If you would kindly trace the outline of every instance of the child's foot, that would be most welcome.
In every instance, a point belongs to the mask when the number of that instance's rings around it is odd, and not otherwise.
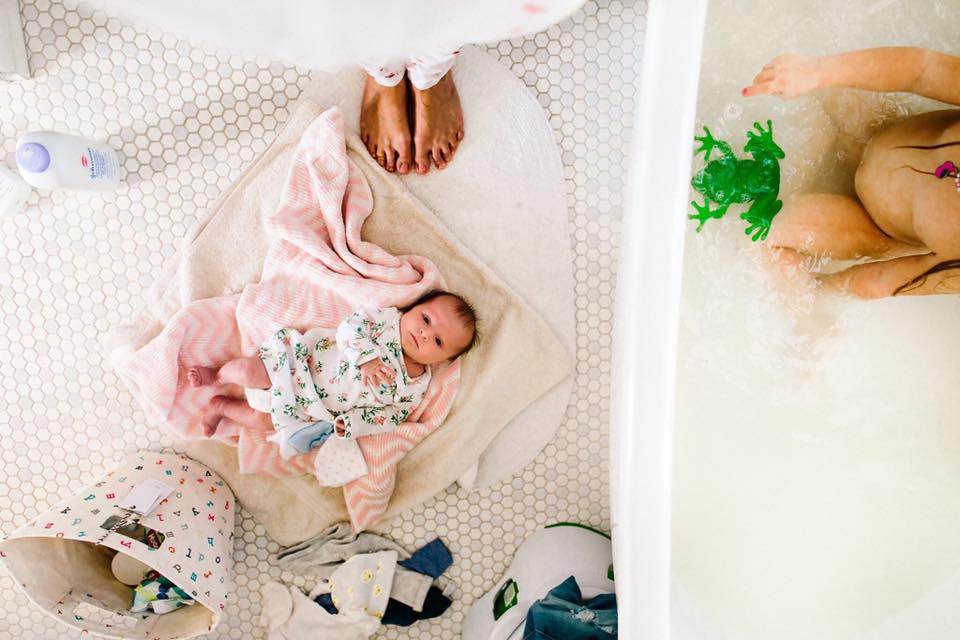
[[[191,387],[199,387],[214,384],[216,381],[218,369],[209,367],[192,367],[187,370],[187,378],[188,382]]]
[[[772,278],[772,283],[784,305],[796,316],[804,316],[810,313],[816,300],[818,287],[816,271],[820,265],[817,259],[790,248],[782,247],[765,247],[764,255],[769,262],[769,274]]]
[[[452,72],[447,72],[435,86],[425,90],[413,89],[415,122],[414,133],[415,170],[422,175],[429,170],[431,159],[438,169],[443,169],[452,159],[460,142],[464,138],[463,116],[458,94],[452,76]]]
[[[212,397],[208,410],[202,415],[201,422],[204,436],[209,438],[216,434],[218,426],[223,416],[222,405],[225,399],[224,396],[217,396]]]
[[[411,151],[411,137],[407,114],[407,84],[406,80],[393,87],[384,87],[367,75],[361,107],[360,126],[361,138],[371,155],[382,167],[391,172],[396,171],[401,174],[406,174],[412,166]]]

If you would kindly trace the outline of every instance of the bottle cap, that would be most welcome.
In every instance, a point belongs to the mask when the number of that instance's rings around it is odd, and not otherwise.
[[[34,173],[42,173],[49,167],[51,160],[49,152],[43,145],[35,142],[28,142],[18,145],[16,152],[16,159],[19,167],[24,170]]]

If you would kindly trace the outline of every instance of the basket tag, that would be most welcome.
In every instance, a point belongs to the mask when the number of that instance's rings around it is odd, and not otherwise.
[[[169,487],[161,482],[153,479],[149,479],[137,484],[133,489],[123,500],[119,505],[120,507],[140,514],[146,516],[164,499],[173,491],[173,488]]]

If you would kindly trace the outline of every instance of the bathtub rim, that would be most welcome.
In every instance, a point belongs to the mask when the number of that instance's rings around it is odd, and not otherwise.
[[[611,520],[620,632],[624,638],[670,638],[672,437],[676,383],[676,363],[686,214],[707,0],[649,0],[644,48],[638,86],[630,166],[621,238],[615,310],[610,415],[610,454]],[[621,498],[630,495],[629,505]]]

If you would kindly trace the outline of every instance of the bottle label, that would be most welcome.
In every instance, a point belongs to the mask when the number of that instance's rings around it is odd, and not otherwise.
[[[494,597],[493,607],[494,621],[498,620],[508,610],[518,603],[519,587],[511,577],[502,585]]]
[[[90,180],[115,180],[119,174],[119,166],[112,154],[108,155],[101,152],[95,149],[88,147],[85,154],[81,158],[81,163],[88,172]]]

